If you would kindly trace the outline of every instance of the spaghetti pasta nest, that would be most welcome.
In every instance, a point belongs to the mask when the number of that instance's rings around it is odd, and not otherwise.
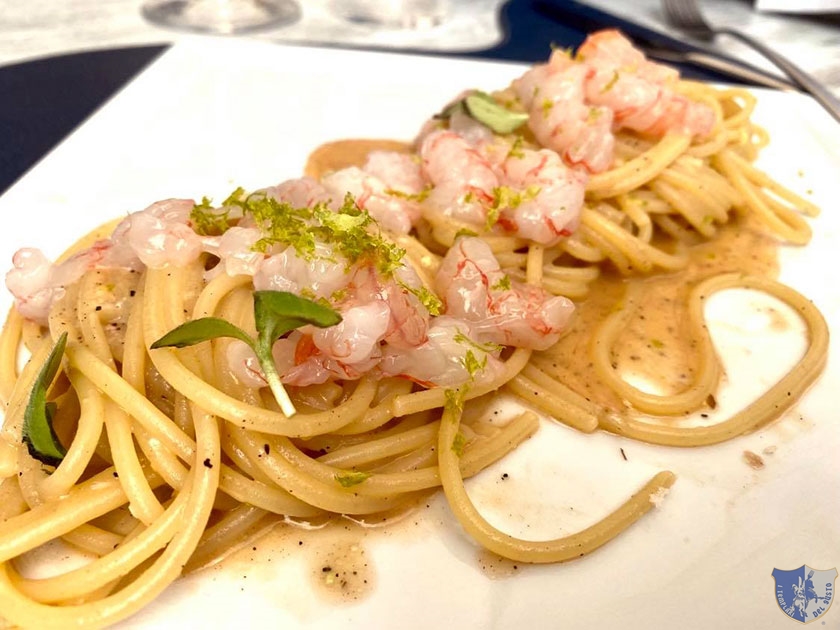
[[[681,81],[672,70],[648,61],[617,32],[593,34],[575,55],[560,50],[498,93],[466,92],[429,121],[413,144],[342,141],[323,146],[310,156],[306,177],[249,193],[239,189],[218,205],[209,200],[164,200],[82,239],[56,264],[33,249],[20,250],[6,282],[17,300],[0,337],[5,422],[0,437],[0,615],[24,627],[103,626],[125,618],[146,605],[182,573],[220,556],[239,536],[276,516],[305,520],[329,514],[375,515],[442,487],[457,518],[478,543],[505,557],[533,563],[568,561],[599,548],[645,514],[676,477],[663,470],[599,523],[571,536],[537,542],[517,539],[491,526],[471,503],[462,481],[492,465],[539,429],[534,408],[580,432],[602,430],[671,447],[712,444],[755,430],[780,415],[820,373],[827,353],[828,326],[810,301],[762,273],[697,263],[705,245],[744,231],[796,245],[807,244],[816,207],[784,188],[751,164],[768,137],[749,120],[755,99],[748,91]],[[711,404],[721,369],[704,323],[703,304],[713,292],[739,287],[761,290],[791,305],[807,324],[809,347],[801,361],[779,383],[731,419],[702,426],[686,425],[680,418]],[[660,277],[685,286],[683,336],[692,342],[690,377],[658,393],[635,388],[617,366],[615,347]],[[16,558],[57,538],[94,555],[92,562],[62,575],[36,579],[18,573]],[[479,399],[489,406],[511,394],[526,405],[500,426],[461,412]],[[581,349],[589,359],[583,379],[609,393],[595,396],[571,376],[568,357]],[[588,305],[609,298],[608,304],[586,316]]]

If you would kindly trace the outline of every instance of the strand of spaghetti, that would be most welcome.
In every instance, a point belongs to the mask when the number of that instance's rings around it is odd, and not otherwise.
[[[725,191],[716,190],[715,182],[702,176],[705,174],[695,169],[680,168],[682,160],[678,160],[672,166],[665,170],[658,176],[657,181],[663,182],[681,192],[682,196],[691,200],[691,203],[703,217],[709,217],[718,222],[725,223],[728,219],[728,212],[732,205],[727,196]]]
[[[651,183],[650,188],[671,205],[690,225],[694,230],[706,239],[713,238],[717,232],[713,216],[705,214],[704,209],[697,204],[690,198],[684,197],[681,190],[663,181],[657,180]]]
[[[317,458],[318,462],[334,467],[349,468],[367,464],[388,457],[401,454],[419,447],[433,440],[437,434],[437,422],[433,422],[386,437],[373,438],[362,443],[335,450]]]
[[[197,461],[209,461],[211,465],[193,466],[194,488],[189,496],[185,511],[192,518],[181,520],[182,527],[156,561],[135,580],[117,593],[94,602],[56,607],[32,601],[14,588],[5,563],[0,571],[0,599],[6,602],[3,613],[11,622],[24,626],[37,626],[43,628],[97,628],[112,624],[135,613],[152,600],[180,575],[183,566],[196,546],[209,517],[213,498],[218,486],[219,456],[217,420],[208,414],[194,413],[197,437]]]
[[[791,243],[802,245],[807,243],[811,238],[812,230],[805,220],[794,213],[789,213],[781,216],[770,208],[761,197],[757,188],[748,178],[742,167],[735,158],[735,154],[730,150],[725,150],[714,156],[714,161],[730,180],[743,196],[747,205],[761,220],[767,226],[780,237]]]
[[[9,573],[12,584],[24,595],[36,601],[44,603],[57,603],[83,597],[109,583],[126,575],[136,566],[164,547],[172,538],[180,525],[179,519],[184,518],[184,509],[191,490],[186,486],[155,522],[125,543],[111,550],[108,554],[74,570],[52,577],[37,579],[26,579],[10,569]]]
[[[62,535],[61,539],[81,550],[100,556],[103,556],[112,551],[115,547],[123,542],[124,537],[118,534],[104,530],[89,523],[85,523]]]
[[[446,394],[444,388],[433,388],[396,396],[391,404],[394,417],[400,417],[426,410],[444,407],[446,400]],[[505,362],[503,372],[490,383],[470,388],[465,395],[466,400],[475,398],[498,389],[518,374],[527,363],[531,355],[531,351],[523,348],[517,348]]]
[[[621,165],[605,172],[593,175],[586,186],[587,194],[596,198],[616,196],[640,187],[647,183],[666,167],[683,153],[690,144],[691,140],[689,136],[669,133],[662,137],[652,149]]]
[[[290,419],[279,412],[264,408],[246,404],[212,386],[185,366],[178,359],[177,350],[170,348],[158,348],[151,353],[152,362],[163,377],[176,389],[193,401],[198,402],[210,412],[244,428],[293,437],[301,437],[334,431],[363,415],[368,408],[376,390],[376,383],[370,378],[361,379],[352,395],[343,404],[324,412],[309,414],[298,414]],[[161,321],[159,312],[163,306],[154,296],[159,295],[166,282],[166,275],[158,270],[150,270],[147,274],[146,294],[149,305],[145,312],[144,324],[146,343],[150,344],[168,332],[166,324]]]
[[[584,240],[593,245],[614,264],[615,267],[623,274],[631,273],[633,269],[628,258],[621,249],[614,245],[610,240],[606,238],[598,231],[591,228],[587,225],[581,224],[578,230]]]
[[[655,247],[635,237],[625,229],[595,211],[586,211],[581,216],[582,224],[596,232],[605,240],[611,243],[622,252],[636,269],[647,272],[658,266],[667,270],[674,270],[682,268],[687,264],[687,257],[670,255]]]
[[[99,390],[107,394],[165,447],[178,455],[183,461],[190,461],[194,455],[195,443],[177,425],[144,396],[132,388],[127,382],[120,378],[88,351],[81,347],[68,347],[67,352],[72,363],[96,385]],[[222,477],[224,491],[242,501],[248,498],[273,511],[296,513],[303,512],[305,516],[311,513],[290,497],[276,493],[265,487],[251,484],[232,470],[223,470]],[[169,475],[177,475],[177,470],[170,469]]]
[[[550,377],[530,364],[505,386],[523,400],[547,413],[552,417],[578,430],[589,433],[597,429],[603,410],[575,392],[559,381]]]
[[[591,352],[596,374],[636,410],[659,415],[681,415],[701,407],[718,384],[720,373],[720,366],[705,324],[703,299],[698,297],[704,286],[700,285],[693,290],[689,302],[687,322],[689,334],[699,342],[695,352],[699,357],[693,382],[682,391],[666,395],[662,395],[645,392],[625,381],[616,371],[613,366],[612,349],[616,340],[639,307],[639,288],[631,284],[627,288],[621,308],[610,313],[598,327],[592,337]]]
[[[107,438],[109,442],[117,476],[129,502],[129,508],[134,515],[148,527],[163,514],[163,507],[155,495],[146,478],[136,451],[129,419],[126,413],[111,400],[105,400],[105,424]]]
[[[96,520],[96,527],[100,528],[105,531],[124,537],[131,535],[139,525],[143,530],[144,526],[133,516],[128,508],[125,505],[101,517]],[[170,503],[166,500],[165,505]]]
[[[0,562],[4,562],[64,534],[85,523],[126,503],[126,497],[119,483],[113,476],[114,468],[109,468],[77,486],[60,501],[44,503],[0,524]]]
[[[537,416],[531,412],[524,412],[505,427],[498,430],[493,436],[469,441],[466,445],[460,462],[462,475],[469,477],[476,474],[505,455],[538,429]],[[386,498],[433,488],[440,485],[440,478],[437,466],[427,468],[386,473],[374,473],[351,487],[352,492],[360,496]],[[284,459],[296,470],[319,483],[324,484],[333,492],[346,493],[339,483],[348,471],[312,459],[298,449],[289,441],[282,438],[269,439],[271,456]],[[259,436],[251,436],[251,444],[260,445]]]
[[[100,438],[105,417],[102,397],[90,381],[76,370],[69,370],[68,378],[79,399],[80,413],[75,434],[65,456],[57,468],[40,484],[40,494],[45,500],[56,499],[68,493],[84,474]]]
[[[256,465],[278,485],[309,504],[330,512],[346,514],[361,514],[381,512],[394,507],[397,503],[397,497],[362,497],[353,488],[343,489],[335,479],[327,484],[315,479],[302,471],[277,453],[281,443],[286,445],[288,439],[281,436],[261,436],[234,426],[231,430],[232,435],[237,444]],[[264,447],[267,442],[272,447],[267,454]]]
[[[310,518],[322,514],[322,510],[290,495],[284,489],[249,479],[229,468],[223,467],[220,485],[221,490],[238,501],[258,507],[272,513],[300,518]]]
[[[123,342],[122,359],[120,373],[123,379],[127,381],[135,390],[141,393],[146,393],[146,379],[147,355],[143,337],[143,319],[142,314],[144,306],[144,285],[142,279],[138,284],[126,324],[125,335]]]
[[[458,455],[453,445],[459,430],[461,410],[449,405],[444,411],[438,443],[438,452],[441,480],[450,508],[464,529],[480,544],[494,553],[513,560],[532,563],[562,562],[583,556],[606,544],[648,512],[654,506],[654,498],[672,485],[675,479],[673,473],[664,471],[657,474],[623,504],[599,522],[575,534],[546,541],[529,541],[511,536],[490,525],[480,514],[467,494],[459,466]]]
[[[579,283],[575,284],[556,279],[549,276],[543,278],[542,287],[551,294],[566,297],[570,299],[583,299],[588,293],[591,287],[586,283]],[[515,274],[508,273],[513,277],[516,277]]]
[[[76,315],[83,342],[94,354],[116,371],[116,365],[101,321],[97,309],[101,309],[96,300],[95,296],[101,283],[99,272],[93,270],[83,275],[79,282],[78,296],[76,302]]]
[[[147,398],[139,392],[102,362],[86,347],[68,343],[66,351],[70,364],[87,377],[93,384],[124,411],[140,423],[143,427],[186,461],[191,459],[195,451],[195,443],[167,416],[161,411]]]
[[[258,526],[269,512],[248,504],[242,504],[227,512],[218,522],[205,531],[195,551],[184,568],[184,572],[187,573],[205,566],[219,558],[227,551],[235,548],[237,542],[241,542],[248,533]]]
[[[226,273],[220,273],[211,280],[207,284],[200,292],[192,312],[192,319],[215,316],[221,302],[229,297],[231,293],[239,289],[251,287],[252,277],[246,275],[230,276]],[[213,344],[199,344],[194,349],[201,367],[202,373],[209,381],[209,375],[215,374],[215,368],[213,364]]]
[[[684,176],[676,178],[672,183],[679,183],[689,186],[696,197],[704,198],[709,197],[709,202],[720,206],[720,220],[724,222],[728,219],[727,212],[733,207],[742,203],[741,197],[737,190],[719,172],[712,168],[708,160],[698,160],[688,157],[684,157],[677,161],[662,174],[669,173]]]
[[[292,441],[303,450],[311,453],[320,452],[329,454],[335,451],[358,446],[371,439],[384,439],[399,435],[406,431],[416,429],[434,421],[435,411],[430,411],[412,415],[395,421],[388,427],[380,428],[368,435],[360,434],[342,434],[336,433],[317,436],[303,440],[296,439]]]
[[[827,359],[829,336],[828,325],[819,310],[809,300],[793,289],[770,279],[742,275],[737,273],[712,277],[699,285],[692,293],[691,302],[702,304],[708,296],[718,291],[731,288],[748,288],[762,291],[779,299],[791,306],[805,322],[808,333],[808,347],[804,355],[794,367],[764,394],[727,420],[709,426],[691,427],[657,424],[636,419],[613,416],[602,420],[602,427],[612,432],[648,442],[673,446],[697,446],[719,443],[757,429],[781,414],[796,402],[822,371]]]
[[[362,417],[333,432],[334,434],[343,435],[350,435],[366,433],[374,430],[384,425],[394,418],[394,414],[391,403],[394,397],[399,394],[394,394],[376,405],[368,409]]]
[[[0,331],[0,403],[8,403],[15,385],[18,374],[17,358],[21,340],[23,318],[13,306],[8,314],[3,327]]]
[[[16,445],[21,443],[24,414],[24,410],[28,402],[30,391],[41,368],[51,351],[53,345],[50,339],[46,338],[41,341],[26,363],[17,381],[14,389],[5,408],[4,422],[0,431],[0,436],[9,444]],[[9,465],[5,464],[0,467],[4,472],[3,477],[10,476],[5,473]],[[19,449],[15,448],[14,452],[15,456]]]
[[[743,171],[746,177],[756,185],[773,193],[793,206],[800,212],[810,217],[817,217],[820,213],[820,207],[802,197],[772,178],[749,162],[743,157],[734,152],[728,151],[726,157]]]

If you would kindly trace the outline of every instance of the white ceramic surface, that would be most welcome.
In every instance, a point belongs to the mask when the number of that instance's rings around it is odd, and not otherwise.
[[[776,604],[770,571],[808,565],[822,569],[840,566],[840,439],[836,395],[840,387],[837,352],[834,347],[822,379],[783,419],[757,433],[717,446],[687,450],[653,447],[603,434],[584,436],[545,420],[538,434],[507,459],[468,483],[469,490],[488,517],[513,533],[534,538],[556,536],[590,524],[663,467],[680,476],[664,503],[619,539],[584,560],[557,566],[522,567],[497,579],[481,569],[478,550],[457,526],[440,497],[394,534],[372,536],[363,541],[376,584],[366,596],[351,604],[328,603],[309,583],[310,559],[303,553],[279,553],[270,564],[201,573],[175,583],[155,604],[122,625],[127,628],[225,627],[334,628],[615,628],[630,629],[793,628]],[[321,142],[346,137],[411,138],[425,118],[465,87],[501,87],[523,70],[516,65],[282,47],[254,42],[207,39],[177,45],[98,112],[1,198],[0,260],[8,261],[16,247],[37,245],[54,257],[73,238],[107,219],[167,197],[222,197],[235,187],[256,188],[299,175],[307,154]],[[835,211],[840,129],[816,104],[798,95],[762,92],[756,118],[770,129],[772,141],[760,161],[776,178],[824,206],[825,214],[813,221],[814,240],[807,248],[782,248],[782,279],[815,300],[835,332],[840,330],[840,297],[835,278],[840,222]],[[800,327],[792,316],[788,335],[774,334],[772,322],[755,315],[756,296],[730,296],[713,299],[708,312],[729,372],[720,414],[737,407],[789,363],[801,348]],[[744,450],[760,453],[775,446],[761,471],[745,465]],[[826,627],[840,627],[840,605],[822,617]]]

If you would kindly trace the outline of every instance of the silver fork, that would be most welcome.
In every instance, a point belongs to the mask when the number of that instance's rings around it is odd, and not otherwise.
[[[733,37],[748,45],[760,53],[780,69],[797,85],[812,96],[821,105],[840,123],[840,101],[823,85],[812,76],[783,56],[747,34],[732,28],[712,26],[705,20],[695,0],[662,0],[662,6],[669,22],[697,39],[711,42],[717,35],[725,34]]]

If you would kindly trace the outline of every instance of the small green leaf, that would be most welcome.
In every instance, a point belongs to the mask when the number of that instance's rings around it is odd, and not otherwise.
[[[334,477],[336,480],[342,487],[347,488],[357,485],[363,482],[371,476],[371,473],[354,471],[347,471],[349,472],[336,473]]]
[[[530,116],[524,112],[517,112],[509,110],[495,101],[493,97],[483,92],[475,92],[464,99],[465,108],[471,117],[488,127],[496,133],[505,134],[513,132],[525,123]]]
[[[280,291],[254,291],[254,312],[260,347],[270,346],[280,337],[290,331],[308,324],[323,328],[329,327],[340,323],[342,319],[338,312],[323,304],[296,295],[292,293]]]
[[[66,454],[66,450],[61,444],[54,431],[52,422],[56,409],[55,403],[46,401],[47,392],[59,369],[66,345],[67,333],[65,332],[59,338],[49,355],[34,382],[28,403],[25,409],[22,437],[31,456],[41,462],[53,466],[58,466]]]
[[[223,337],[231,337],[241,340],[253,348],[254,342],[251,337],[238,327],[223,319],[212,317],[205,317],[183,323],[175,328],[153,343],[151,349],[167,347],[174,347],[181,348],[194,345],[211,339]]]

